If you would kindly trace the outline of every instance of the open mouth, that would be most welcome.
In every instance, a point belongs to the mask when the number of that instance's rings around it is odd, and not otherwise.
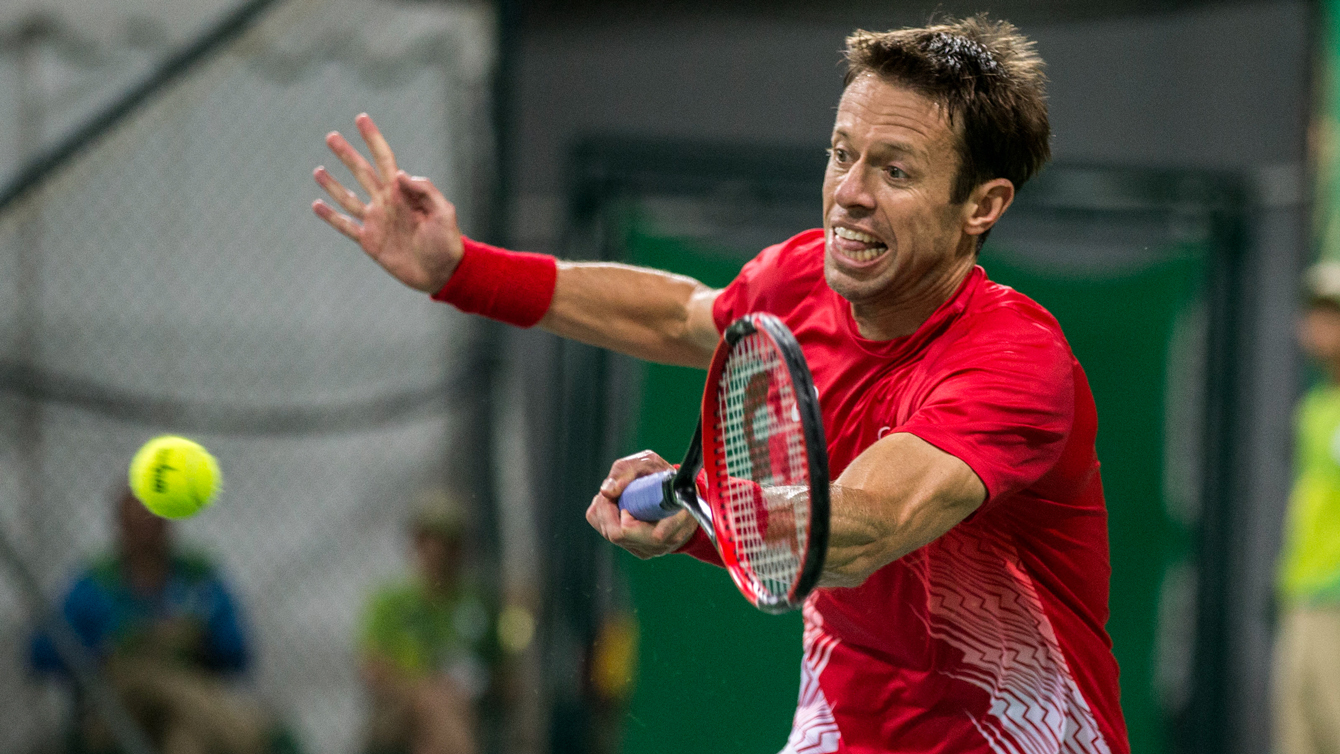
[[[833,230],[836,250],[844,257],[856,263],[867,263],[873,261],[887,251],[888,247],[876,237],[860,231],[840,226],[834,226]]]

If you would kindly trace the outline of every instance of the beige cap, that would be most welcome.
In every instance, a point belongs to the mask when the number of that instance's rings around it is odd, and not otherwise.
[[[1312,265],[1304,274],[1304,291],[1307,298],[1310,302],[1327,302],[1340,306],[1340,262],[1332,261],[1322,261]]]

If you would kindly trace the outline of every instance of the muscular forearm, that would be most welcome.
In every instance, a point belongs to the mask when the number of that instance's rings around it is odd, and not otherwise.
[[[830,524],[829,544],[821,586],[858,586],[873,572],[936,539],[972,512],[972,507],[954,505],[948,501],[923,500],[919,501],[903,500],[901,505],[882,502],[869,492],[856,489],[844,489],[834,485],[832,489],[833,513]]]
[[[855,460],[831,487],[831,509],[829,544],[820,586],[858,586],[876,570],[940,537],[978,508],[986,496],[986,488],[966,464],[911,435],[900,434],[886,437]]]
[[[711,316],[711,308],[717,292],[690,278],[654,270],[615,264],[560,262],[552,304],[538,325],[549,332],[651,361],[704,368],[708,365],[719,336]]]

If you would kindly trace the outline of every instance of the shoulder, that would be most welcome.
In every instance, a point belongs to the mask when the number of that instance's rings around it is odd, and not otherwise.
[[[94,587],[104,589],[113,588],[122,581],[119,559],[111,554],[105,554],[89,560],[76,578],[76,586]]]
[[[746,270],[753,265],[758,271],[767,270],[782,273],[789,277],[808,272],[823,271],[824,233],[821,227],[800,232],[783,242],[767,247],[746,266]]]
[[[783,242],[766,248],[746,264],[734,280],[717,298],[713,312],[718,329],[722,330],[734,318],[752,311],[787,311],[824,283],[824,235],[822,229],[811,229],[798,234]]]
[[[986,328],[1044,334],[1048,337],[1063,339],[1061,328],[1054,316],[1040,304],[1025,294],[1011,287],[994,282],[988,278],[984,278],[968,305],[966,313],[974,317],[976,326]]]
[[[1026,347],[1069,359],[1073,355],[1060,325],[1052,314],[1034,300],[1019,291],[984,278],[967,303],[957,328],[959,338],[988,347],[1008,352],[1015,348]]]
[[[1327,383],[1323,383],[1310,388],[1299,401],[1295,410],[1295,422],[1304,432],[1326,433],[1340,420],[1340,387]]]
[[[1018,291],[983,278],[966,302],[962,312],[939,337],[928,353],[925,367],[932,375],[977,375],[986,379],[1028,385],[1040,395],[1066,392],[1074,385],[1077,362],[1058,322],[1044,307]]]
[[[114,556],[104,555],[89,561],[74,577],[65,596],[68,603],[86,605],[109,599],[121,586],[122,580],[119,562]]]
[[[174,554],[172,558],[172,568],[174,575],[193,585],[201,585],[215,583],[222,584],[222,574],[218,567],[203,553],[192,551],[182,551]]]
[[[1340,388],[1327,383],[1323,383],[1308,389],[1299,403],[1299,410],[1310,413],[1320,411],[1340,402]]]
[[[367,604],[369,611],[382,614],[401,611],[408,605],[417,604],[420,600],[419,591],[411,581],[405,580],[400,580],[383,584],[372,591],[367,598]]]
[[[776,244],[769,249],[786,250],[811,256],[817,256],[818,260],[822,265],[822,256],[824,249],[824,230],[820,228],[812,228],[798,233],[780,244]]]

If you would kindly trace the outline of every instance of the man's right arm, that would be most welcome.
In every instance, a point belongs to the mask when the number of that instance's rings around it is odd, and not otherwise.
[[[551,333],[651,361],[703,368],[708,366],[719,338],[711,308],[719,292],[691,278],[655,270],[616,264],[560,262],[552,303],[538,325]]]
[[[314,172],[317,181],[344,213],[319,200],[312,205],[317,215],[357,243],[375,261],[404,284],[459,305],[468,301],[462,308],[524,326],[538,324],[549,332],[648,360],[706,368],[719,338],[711,312],[717,292],[687,277],[627,265],[559,262],[555,271],[553,258],[514,254],[464,240],[457,225],[455,208],[428,179],[411,177],[397,167],[394,154],[371,119],[364,113],[355,122],[374,160],[370,163],[337,132],[327,136],[327,145],[349,169],[369,197],[366,202],[320,167]]]

